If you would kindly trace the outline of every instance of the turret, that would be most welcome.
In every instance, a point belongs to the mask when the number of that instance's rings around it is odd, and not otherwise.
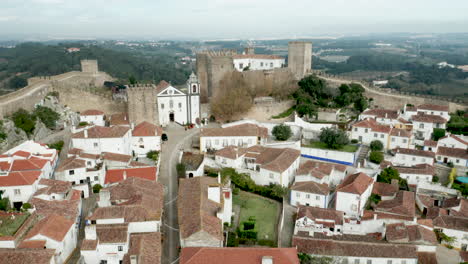
[[[199,94],[200,90],[200,85],[198,79],[198,77],[192,72],[188,80],[187,81],[188,94]]]

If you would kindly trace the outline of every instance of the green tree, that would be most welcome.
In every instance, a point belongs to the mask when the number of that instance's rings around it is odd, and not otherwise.
[[[440,138],[444,137],[446,132],[445,129],[438,128],[434,128],[433,131],[432,137],[434,141],[438,141]]]
[[[99,184],[95,184],[94,186],[93,184],[92,190],[93,188],[93,193],[99,193],[100,191],[103,187]]]
[[[311,96],[314,101],[318,100],[320,98],[325,98],[330,97],[330,92],[326,86],[326,82],[322,79],[321,79],[314,75],[310,75],[300,80],[298,84],[301,90]]]
[[[25,87],[28,84],[27,79],[21,76],[14,76],[13,79],[12,77],[8,83],[8,86],[13,89],[17,89]]]
[[[64,145],[64,141],[62,140],[49,144],[48,145],[49,148],[55,149],[59,151],[61,151]]]
[[[335,128],[322,128],[321,132],[319,136],[320,141],[326,144],[328,148],[334,149],[338,149],[348,144],[349,144],[349,139],[346,133],[342,130]]]
[[[42,106],[39,106],[34,110],[33,115],[43,122],[46,126],[47,128],[52,129],[56,127],[56,123],[59,119],[61,115],[50,108]]]
[[[363,112],[367,107],[368,109],[368,102],[366,98],[360,97],[362,98],[357,99],[354,103],[354,108],[359,112]]]
[[[398,181],[400,188],[405,189],[407,189],[407,182],[405,179],[401,178],[399,173],[397,169],[390,167],[386,167],[388,168],[383,169],[379,175],[377,176],[377,180],[378,182],[389,183],[389,185],[392,181],[394,179],[398,180]]]
[[[133,85],[137,84],[136,78],[132,75],[127,79],[129,80],[129,84]]]
[[[159,156],[159,151],[153,150],[151,151],[149,151],[146,155],[146,157],[154,161],[157,161]]]
[[[176,168],[177,174],[179,178],[185,178],[186,174],[186,168],[184,164],[180,163],[179,162],[176,166]]]
[[[382,151],[383,149],[383,143],[379,140],[373,140],[370,144],[370,149],[373,151]]]
[[[275,137],[276,139],[280,141],[284,141],[288,139],[292,136],[292,132],[290,127],[286,125],[282,124],[275,126],[272,131],[272,133]]]
[[[35,121],[36,119],[34,115],[32,115],[27,111],[21,108],[13,114],[11,118],[13,121],[16,127],[21,129],[29,135],[32,134],[35,128]]]
[[[371,151],[371,153],[369,155],[369,160],[374,163],[379,164],[384,160],[384,157],[382,152],[376,151]]]

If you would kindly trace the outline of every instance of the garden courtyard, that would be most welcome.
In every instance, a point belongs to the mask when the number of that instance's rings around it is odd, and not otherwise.
[[[277,227],[278,221],[281,211],[281,205],[279,202],[254,194],[242,191],[239,191],[239,193],[233,196],[233,206],[234,211],[237,215],[234,219],[233,227],[236,228],[243,222],[249,221],[249,218],[254,217],[256,222],[256,230],[258,231],[257,240],[270,240],[276,243],[277,239]]]

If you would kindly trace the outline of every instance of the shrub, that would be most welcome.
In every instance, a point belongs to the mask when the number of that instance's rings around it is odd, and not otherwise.
[[[359,141],[356,139],[352,139],[351,142],[353,144],[357,144]]]
[[[262,240],[258,240],[258,245],[271,247],[273,248],[277,246],[275,241],[271,240],[261,239]]]
[[[78,126],[83,127],[83,126],[87,126],[88,124],[88,122],[82,121],[83,122],[79,122]]]
[[[21,129],[29,135],[32,134],[35,128],[35,121],[36,119],[34,115],[32,115],[27,111],[21,108],[13,114],[11,118],[17,128]]]
[[[179,162],[176,166],[176,168],[177,174],[179,178],[184,178],[186,174],[186,168],[184,164],[180,163]]]
[[[237,238],[237,234],[234,232],[229,232],[228,235],[227,247],[238,247],[239,243],[238,239]]]
[[[345,132],[341,130],[334,128],[322,128],[321,132],[319,136],[320,141],[326,144],[329,148],[334,149],[338,149],[349,143],[349,139]]]
[[[205,172],[206,176],[211,177],[217,177],[219,172],[220,171],[214,168],[209,167],[205,167],[204,170],[204,174]]]
[[[24,203],[22,206],[22,208],[27,210],[28,209],[32,208],[32,205],[29,203]]]
[[[370,149],[373,151],[382,151],[384,146],[383,147],[383,143],[379,140],[375,140],[370,143]]]
[[[432,179],[432,182],[437,183],[439,182],[439,177],[434,175]]]
[[[59,92],[57,91],[52,91],[48,93],[47,96],[51,96],[56,97],[58,98],[59,96]]]
[[[433,132],[432,136],[434,141],[438,141],[440,138],[444,137],[446,132],[445,129],[438,128],[434,128],[433,131]]]
[[[56,127],[56,123],[59,119],[61,115],[50,108],[42,106],[37,106],[33,113],[35,117],[36,117],[44,123],[47,128],[52,129]]]
[[[275,137],[277,140],[284,141],[288,139],[292,136],[292,132],[290,127],[286,125],[282,124],[275,126],[272,131],[272,133]]]
[[[59,140],[61,141],[58,141],[54,143],[48,144],[48,147],[54,149],[58,150],[60,152],[62,149],[64,145],[64,141],[63,140]]]
[[[383,153],[381,152],[376,151],[372,151],[369,156],[369,160],[374,163],[379,164],[383,161],[384,157]]]
[[[99,193],[100,191],[103,187],[99,184],[95,184],[93,187],[93,193]]]
[[[10,203],[8,198],[6,197],[1,199],[0,200],[0,210],[5,211],[7,211],[10,207]]]
[[[8,84],[10,88],[17,89],[22,88],[28,85],[28,83],[27,79],[21,76],[14,76],[13,78],[9,80]]]
[[[149,151],[146,155],[146,157],[154,161],[157,161],[159,156],[159,151],[153,150]]]
[[[233,194],[236,195],[238,195],[240,191],[240,189],[236,187],[233,189]]]

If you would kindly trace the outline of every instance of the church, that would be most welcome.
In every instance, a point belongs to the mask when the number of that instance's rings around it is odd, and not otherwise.
[[[162,126],[166,126],[171,123],[176,123],[181,125],[194,124],[199,124],[201,119],[200,114],[200,85],[196,75],[192,73],[186,83],[185,87],[181,88],[177,88],[165,81],[161,81],[157,86],[153,85],[139,85],[127,87],[128,105],[128,109],[130,121],[135,124],[143,121],[147,121]]]

